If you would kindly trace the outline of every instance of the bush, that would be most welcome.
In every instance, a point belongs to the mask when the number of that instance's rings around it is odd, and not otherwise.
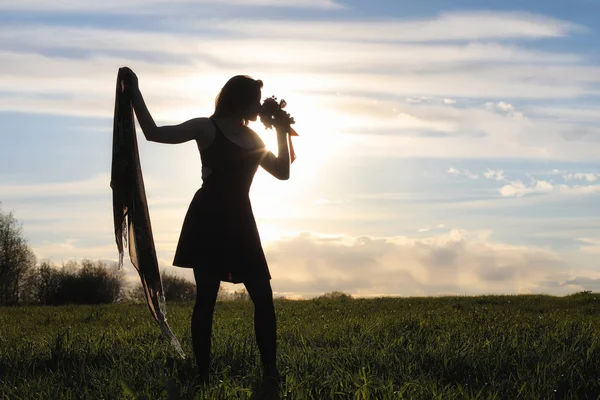
[[[176,302],[191,301],[196,299],[196,284],[173,273],[166,272],[161,274],[162,284],[166,301],[169,302],[173,301]],[[134,288],[130,289],[125,295],[125,300],[131,302],[137,303],[147,301],[140,281],[137,282]]]
[[[178,276],[173,273],[166,273],[162,275],[163,289],[165,293],[165,301],[188,301],[195,300],[196,296],[196,285],[192,282],[182,277]]]
[[[352,296],[343,292],[339,291],[334,291],[323,294],[322,296],[317,297],[317,299],[333,299],[348,300],[352,299]]]
[[[52,305],[75,304],[99,304],[116,303],[122,299],[123,278],[124,272],[118,271],[115,264],[111,269],[102,261],[93,262],[89,260],[83,260],[80,267],[76,262],[69,262],[60,269],[54,268],[51,264],[46,262],[41,264],[38,270],[37,285],[37,299],[42,304]]]

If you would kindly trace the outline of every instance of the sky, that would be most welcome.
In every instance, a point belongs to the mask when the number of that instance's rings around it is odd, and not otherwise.
[[[72,259],[118,260],[113,228],[110,174],[115,85],[118,68],[126,65],[136,71],[148,108],[159,126],[212,115],[216,93],[232,75],[245,74],[264,81],[263,97],[285,98],[300,136],[293,139],[297,156],[288,181],[279,181],[262,169],[257,173],[250,194],[277,297],[306,298],[337,290],[359,297],[506,294],[539,293],[561,295],[587,290],[600,291],[600,212],[600,57],[598,24],[600,3],[592,0],[487,2],[471,0],[394,1],[296,0],[103,0],[17,0],[0,2],[0,206],[21,221],[24,235],[39,261],[48,260],[57,265]],[[138,130],[141,161],[157,253],[162,270],[193,279],[192,271],[171,266],[183,218],[193,195],[201,185],[201,163],[195,142],[173,145],[147,142]],[[276,153],[276,135],[254,122],[252,126]],[[128,280],[136,281],[136,271],[126,262]],[[225,285],[233,291],[242,286]]]

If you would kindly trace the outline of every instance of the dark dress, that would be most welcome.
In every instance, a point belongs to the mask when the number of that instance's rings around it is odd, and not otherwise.
[[[184,220],[174,260],[173,265],[186,268],[194,268],[202,274],[232,283],[239,283],[250,280],[271,278],[249,199],[249,190],[258,167],[267,149],[263,146],[256,149],[246,149],[230,141],[213,121],[216,131],[213,143],[201,152],[202,165],[213,170],[203,181],[202,187],[197,191],[190,205]]]

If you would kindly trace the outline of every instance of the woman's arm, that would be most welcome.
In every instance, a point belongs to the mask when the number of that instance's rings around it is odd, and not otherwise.
[[[178,125],[172,126],[164,126],[158,127],[154,121],[146,105],[138,84],[138,79],[136,75],[133,71],[129,70],[129,82],[127,82],[131,95],[132,104],[139,124],[147,140],[161,143],[172,144],[182,143],[191,140],[199,138],[200,133],[204,131],[202,128],[204,118],[195,118]]]
[[[267,152],[260,165],[273,176],[281,180],[285,180],[289,179],[290,173],[290,158],[288,142],[289,127],[277,127],[278,151],[277,158],[271,151]]]
[[[158,127],[154,121],[146,105],[140,90],[137,87],[132,94],[132,103],[140,126],[147,140],[161,143],[174,144],[186,142],[190,140],[197,139],[199,134],[202,129],[202,122],[203,118],[197,118],[189,120],[178,125],[168,126],[162,126]]]
[[[132,103],[137,119],[142,130],[147,140],[153,140],[150,138],[154,137],[155,131],[157,130],[157,126],[152,117],[146,105],[140,90],[137,84],[131,87],[131,99]]]

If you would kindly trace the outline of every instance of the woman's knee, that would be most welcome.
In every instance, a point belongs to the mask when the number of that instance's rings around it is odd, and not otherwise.
[[[203,276],[194,269],[194,273],[196,280],[196,299],[195,308],[208,309],[214,308],[220,285],[220,280],[210,277]]]
[[[258,280],[256,281],[252,281],[244,282],[244,284],[252,301],[256,304],[259,303],[273,303],[273,294],[271,286],[269,280]]]

